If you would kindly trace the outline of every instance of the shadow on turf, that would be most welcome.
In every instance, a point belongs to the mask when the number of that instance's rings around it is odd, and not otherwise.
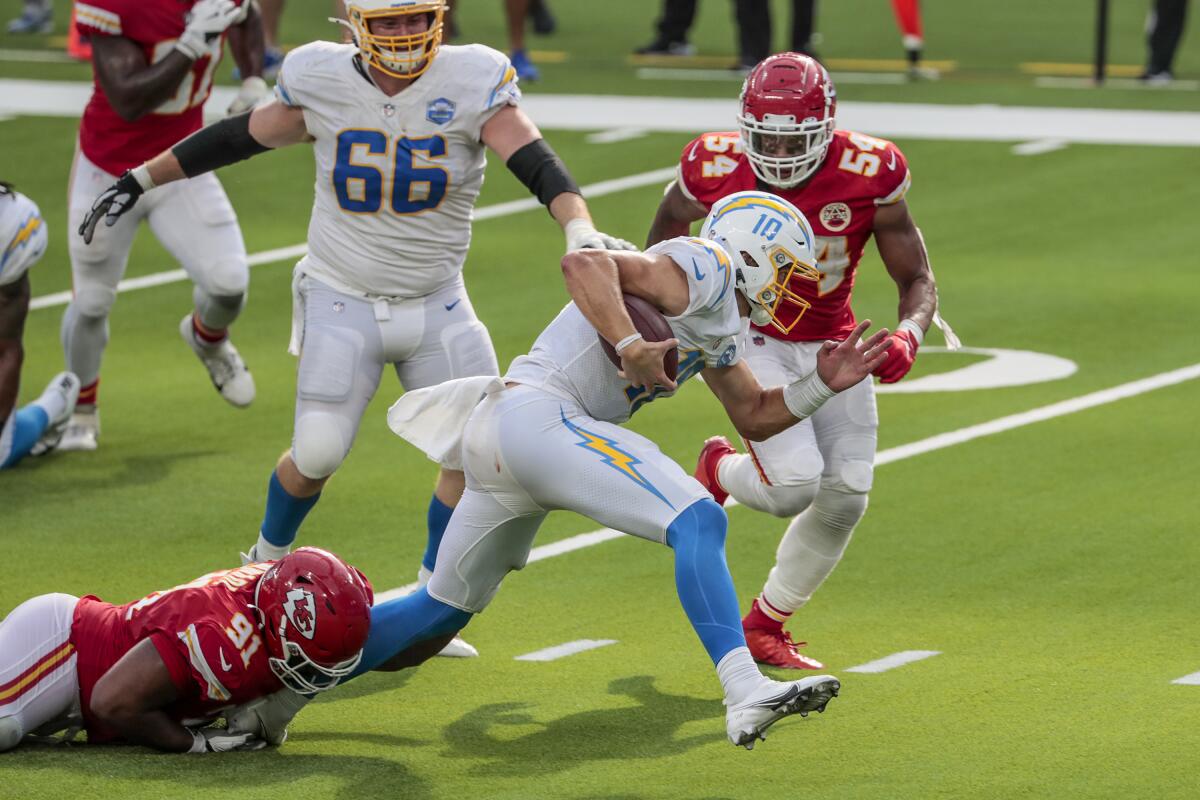
[[[575,768],[582,762],[612,759],[660,758],[682,754],[696,747],[721,741],[725,736],[719,700],[665,694],[655,689],[651,675],[617,679],[609,684],[609,693],[634,699],[639,706],[590,710],[542,722],[526,711],[531,705],[523,703],[486,704],[466,714],[445,728],[446,756],[491,760],[471,770],[483,777],[540,774]],[[712,720],[713,732],[681,738],[677,735],[682,725],[698,720]],[[504,728],[537,726],[536,730],[515,736]]]
[[[43,502],[46,497],[60,497],[64,491],[76,495],[89,491],[113,489],[125,489],[159,483],[169,476],[176,463],[183,461],[191,461],[222,454],[217,451],[191,451],[167,453],[140,454],[118,459],[115,465],[105,467],[102,475],[94,474],[81,475],[78,471],[66,470],[53,462],[66,458],[93,459],[91,454],[77,454],[54,453],[42,458],[25,458],[19,468],[22,474],[37,474],[37,480],[23,487],[18,497],[13,497],[14,503],[36,505]]]

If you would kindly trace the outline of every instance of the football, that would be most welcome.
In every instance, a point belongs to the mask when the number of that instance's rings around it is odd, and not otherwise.
[[[624,294],[623,298],[626,309],[635,327],[646,341],[657,342],[672,338],[674,334],[665,316],[649,302],[634,295]],[[676,380],[678,368],[678,349],[671,349],[664,356],[664,372],[672,381]],[[601,345],[609,360],[619,368],[621,367],[621,359],[617,354],[613,345],[598,334]]]

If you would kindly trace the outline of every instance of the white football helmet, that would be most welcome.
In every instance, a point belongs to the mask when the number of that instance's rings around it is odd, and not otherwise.
[[[782,198],[766,192],[745,191],[729,195],[713,205],[700,230],[700,237],[717,242],[727,252],[735,267],[735,286],[749,302],[751,309],[750,321],[759,326],[771,325],[786,335],[812,305],[789,287],[793,277],[816,281],[820,278],[814,251],[814,236],[808,221],[797,208]]]
[[[347,21],[335,20],[349,28],[364,61],[395,77],[404,78],[415,78],[428,69],[442,42],[444,13],[446,9],[446,0],[344,0]],[[430,15],[427,29],[418,33],[403,35],[382,35],[371,33],[369,21],[385,17]]]

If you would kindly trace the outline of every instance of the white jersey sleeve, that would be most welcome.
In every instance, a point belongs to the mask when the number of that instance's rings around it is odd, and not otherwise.
[[[505,55],[481,45],[441,47],[426,73],[398,93],[389,96],[377,87],[353,46],[316,41],[290,52],[282,64],[275,91],[280,102],[302,109],[307,130],[313,138],[316,167],[315,197],[303,270],[339,290],[376,297],[421,297],[458,279],[469,247],[472,215],[487,165],[481,127],[500,109],[519,100],[516,76]]]
[[[605,355],[596,332],[573,302],[568,305],[538,338],[529,354],[515,359],[505,378],[575,400],[591,417],[608,422],[622,423],[644,404],[674,393],[658,386],[651,392],[632,386],[618,375],[618,369]],[[690,300],[688,308],[678,316],[667,318],[678,345],[679,364],[675,383],[680,385],[707,367],[729,366],[741,359],[740,333],[742,328],[727,257],[719,248],[703,240],[682,237],[658,244],[646,252],[666,254],[688,277]]]
[[[0,286],[12,284],[19,280],[45,252],[48,241],[47,227],[36,204],[27,197],[17,192],[3,191],[0,195],[0,270]]]

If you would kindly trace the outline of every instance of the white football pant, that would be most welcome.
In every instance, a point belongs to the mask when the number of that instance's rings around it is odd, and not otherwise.
[[[73,617],[78,598],[65,594],[45,594],[26,601],[13,610],[0,624],[0,752],[16,747],[27,734],[50,735],[79,724],[79,694],[76,668],[77,655],[70,639]]]

